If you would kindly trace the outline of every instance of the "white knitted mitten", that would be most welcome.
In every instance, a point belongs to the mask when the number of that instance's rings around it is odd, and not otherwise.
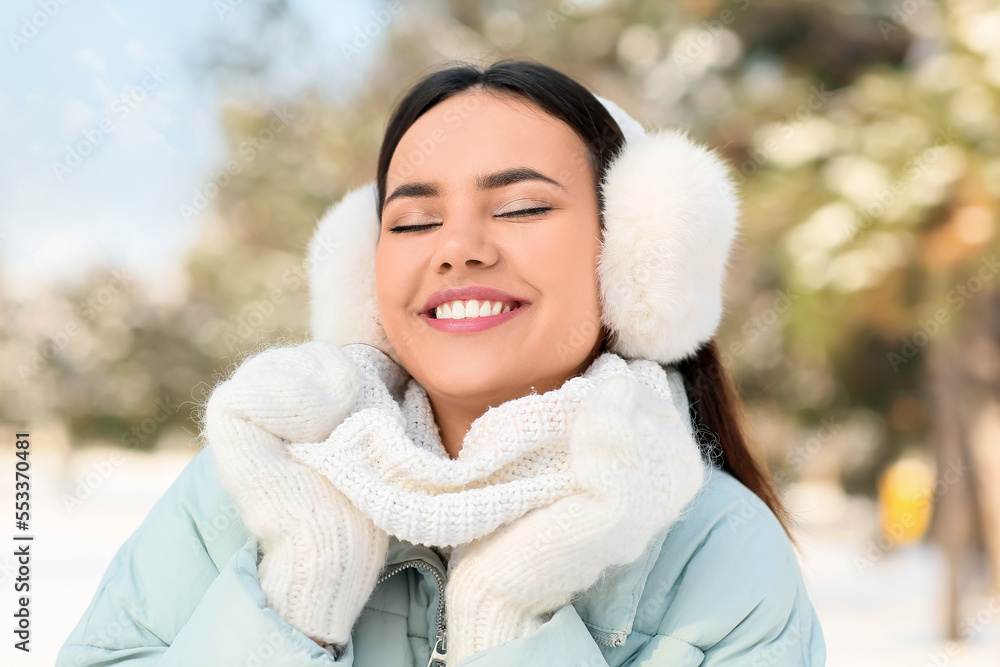
[[[360,387],[358,371],[340,347],[328,342],[313,341],[296,346],[270,349],[246,361],[231,377],[214,390],[206,406],[205,433],[213,453],[221,483],[240,508],[244,523],[260,541],[263,554],[258,567],[259,582],[268,604],[290,624],[311,638],[343,647],[348,642],[352,627],[371,593],[385,560],[388,538],[320,473],[285,453],[286,442],[317,442],[325,440],[352,408]]]
[[[653,538],[674,521],[703,484],[705,468],[686,415],[682,416],[671,400],[658,396],[635,380],[618,375],[599,384],[585,400],[570,430],[570,461],[579,491],[534,511],[484,537],[455,548],[450,559],[446,595],[448,620],[447,639],[447,664],[452,667],[471,655],[533,632],[557,610],[570,602],[574,595],[591,587],[607,567],[635,562]]]

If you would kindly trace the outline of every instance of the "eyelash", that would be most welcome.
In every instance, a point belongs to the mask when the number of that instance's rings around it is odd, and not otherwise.
[[[536,208],[524,209],[497,216],[506,218],[525,217],[550,211],[552,207],[534,207]],[[391,228],[388,231],[395,233],[403,233],[409,231],[418,231],[439,226],[438,224],[425,224],[423,225],[413,225],[399,226]]]

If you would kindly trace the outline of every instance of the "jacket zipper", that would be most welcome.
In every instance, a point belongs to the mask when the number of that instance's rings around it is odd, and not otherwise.
[[[611,647],[619,647],[623,645],[626,640],[624,636],[616,632],[615,634],[611,635],[611,639],[607,640],[597,637],[593,637],[595,642]]]
[[[437,630],[430,657],[427,667],[445,666],[446,643],[445,586],[441,573],[435,568],[421,559],[412,559],[387,568],[378,578],[375,585],[375,589],[388,578],[409,567],[414,567],[427,570],[435,577],[439,588],[439,602],[436,621]]]

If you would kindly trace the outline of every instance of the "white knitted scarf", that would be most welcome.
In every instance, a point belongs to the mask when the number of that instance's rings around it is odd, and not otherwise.
[[[287,444],[287,453],[322,473],[383,531],[410,543],[449,548],[478,538],[538,507],[545,506],[576,491],[568,460],[570,428],[583,400],[600,382],[618,374],[632,377],[666,400],[672,400],[690,429],[687,400],[680,374],[673,366],[664,367],[652,360],[627,360],[611,352],[600,353],[582,375],[567,380],[561,387],[541,394],[533,393],[490,408],[472,423],[457,459],[451,459],[442,444],[427,393],[404,369],[375,347],[356,343],[342,348],[362,372],[362,388],[353,408],[325,442]]]

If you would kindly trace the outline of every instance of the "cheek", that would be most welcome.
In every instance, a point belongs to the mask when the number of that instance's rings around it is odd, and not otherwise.
[[[599,229],[595,224],[593,231],[588,227],[586,232],[580,231],[562,240],[562,247],[567,249],[564,255],[564,270],[571,271],[581,285],[589,286],[596,281],[598,256],[600,251]]]
[[[579,231],[580,225],[569,228],[570,233],[553,234],[542,242],[531,244],[529,264],[524,269],[532,275],[540,292],[562,313],[573,313],[573,319],[579,319],[581,315],[591,316],[599,294],[597,279],[597,261],[600,245],[598,240]]]
[[[412,304],[412,286],[418,283],[416,277],[410,273],[410,266],[405,263],[407,255],[388,244],[380,243],[376,250],[375,259],[375,292],[378,312],[382,327],[391,345],[401,360],[410,360],[409,350],[412,340],[412,322],[409,318],[409,311]]]
[[[597,273],[597,250],[592,246],[584,244],[579,250],[578,259],[565,269],[567,276],[572,275],[572,279],[567,281],[566,293],[570,295],[567,307],[572,310],[567,316],[574,326],[589,334],[592,328],[592,323],[600,321],[599,288]]]
[[[380,243],[376,250],[375,261],[376,297],[383,315],[390,315],[386,306],[393,306],[403,297],[401,287],[410,283],[405,274],[405,267],[400,261],[403,257],[398,257],[399,253],[394,251],[390,244]]]

